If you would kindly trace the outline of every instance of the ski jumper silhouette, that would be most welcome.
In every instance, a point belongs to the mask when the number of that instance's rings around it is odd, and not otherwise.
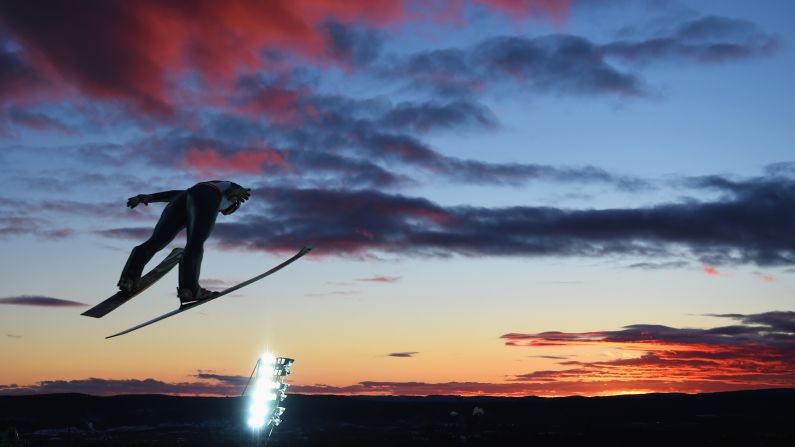
[[[122,272],[118,285],[121,291],[129,293],[136,289],[144,267],[156,253],[168,245],[183,228],[187,228],[187,239],[179,266],[179,282],[177,294],[182,304],[212,297],[215,293],[200,287],[198,282],[203,253],[203,245],[212,231],[218,213],[229,215],[236,211],[250,196],[250,190],[230,181],[213,180],[199,183],[186,190],[174,190],[148,194],[140,194],[128,199],[127,206],[134,209],[140,203],[146,205],[153,202],[168,202],[161,215],[150,238],[133,249]]]

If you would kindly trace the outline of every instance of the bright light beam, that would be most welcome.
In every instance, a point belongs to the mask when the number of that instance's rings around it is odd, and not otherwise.
[[[270,425],[271,429],[280,423],[284,408],[278,405],[286,398],[287,384],[282,383],[283,378],[289,374],[293,359],[277,357],[270,353],[265,353],[260,356],[254,371],[254,387],[250,397],[249,415],[247,423],[252,430],[259,431]]]

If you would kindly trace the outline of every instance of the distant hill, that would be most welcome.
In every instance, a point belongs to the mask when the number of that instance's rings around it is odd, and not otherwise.
[[[424,397],[369,397],[290,395],[285,403],[284,423],[276,429],[268,446],[449,446],[514,445],[543,446],[584,445],[671,446],[695,445],[736,446],[795,446],[795,388],[692,395],[678,394],[655,394],[607,397],[517,398],[434,396]],[[157,395],[137,395],[102,397],[73,394],[0,397],[0,433],[15,427],[29,446],[36,446],[174,446],[255,446],[255,439],[244,425],[246,401],[242,398],[181,397]]]

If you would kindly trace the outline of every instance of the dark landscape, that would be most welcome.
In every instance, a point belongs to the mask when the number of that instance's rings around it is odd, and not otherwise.
[[[656,394],[607,397],[515,398],[437,396],[421,397],[365,397],[290,395],[285,402],[287,408],[283,423],[274,431],[267,446],[320,446],[541,445],[545,446],[588,445],[679,446],[683,445],[748,446],[795,446],[795,427],[792,410],[795,403],[795,388],[690,395],[684,394]],[[22,439],[19,443],[2,445],[46,446],[257,446],[257,440],[245,426],[245,398],[180,397],[157,395],[136,395],[101,397],[76,394],[0,396],[0,428],[7,436],[10,430],[18,431]]]

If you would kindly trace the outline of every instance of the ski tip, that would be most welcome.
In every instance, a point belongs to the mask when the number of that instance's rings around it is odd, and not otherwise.
[[[310,251],[314,248],[313,247],[309,245],[305,245],[301,250],[301,252],[305,253]]]

